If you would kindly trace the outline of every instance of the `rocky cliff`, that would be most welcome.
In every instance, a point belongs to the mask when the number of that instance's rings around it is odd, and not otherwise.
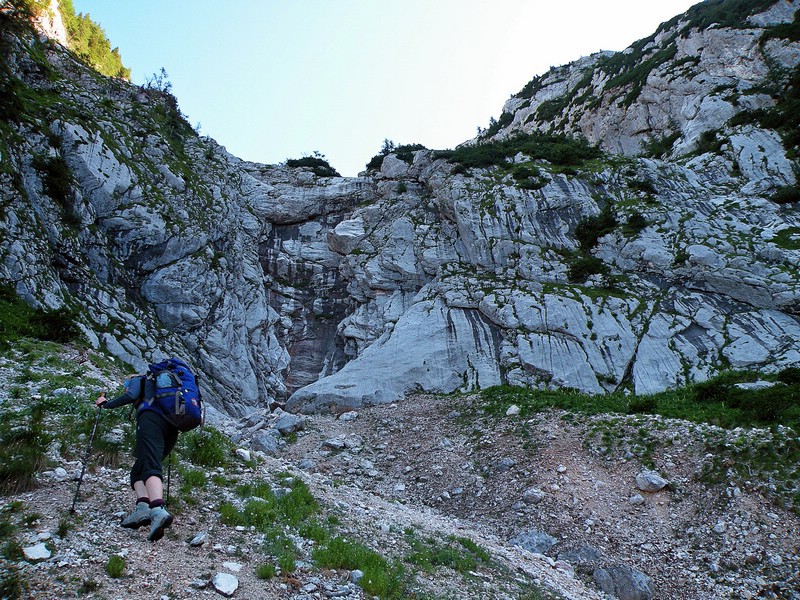
[[[320,177],[309,169],[246,163],[190,129],[169,92],[102,77],[81,64],[59,44],[16,32],[3,20],[2,110],[0,116],[0,276],[35,306],[74,308],[87,338],[137,369],[151,359],[173,353],[187,356],[203,374],[212,404],[235,415],[280,398],[296,410],[338,409],[392,401],[416,390],[448,392],[506,383],[538,387],[569,387],[599,394],[626,388],[641,394],[704,379],[725,368],[773,370],[800,363],[800,220],[798,216],[796,109],[800,88],[799,0],[773,2],[704,2],[621,53],[596,55],[548,72],[509,100],[500,119],[475,140],[452,152],[417,150],[384,155],[358,178]]]

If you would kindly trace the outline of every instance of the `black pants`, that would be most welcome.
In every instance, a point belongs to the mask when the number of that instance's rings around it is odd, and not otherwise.
[[[178,435],[178,429],[159,414],[152,410],[144,410],[137,415],[136,445],[134,453],[136,459],[130,473],[131,487],[137,481],[145,482],[150,476],[156,476],[163,480],[162,473],[162,461],[172,450],[176,443]]]

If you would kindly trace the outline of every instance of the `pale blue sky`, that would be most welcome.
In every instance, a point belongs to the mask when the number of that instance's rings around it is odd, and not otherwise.
[[[104,29],[138,84],[165,67],[180,107],[192,125],[201,124],[201,133],[213,137],[233,154],[247,160],[272,164],[320,151],[342,175],[355,176],[388,138],[399,144],[418,143],[437,149],[450,148],[475,136],[477,127],[487,127],[490,117],[499,117],[504,102],[538,73],[600,50],[620,50],[655,31],[659,24],[686,10],[697,0],[227,0],[73,0],[77,12],[89,13]]]

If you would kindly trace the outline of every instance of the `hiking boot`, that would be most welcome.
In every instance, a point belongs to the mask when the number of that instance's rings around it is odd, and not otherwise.
[[[123,527],[134,529],[147,525],[151,522],[151,514],[148,502],[139,502],[136,506],[135,510],[123,519],[120,524]]]
[[[173,516],[162,506],[156,508],[150,509],[151,527],[147,540],[153,542],[160,540],[164,534],[164,530],[170,526],[173,520]]]

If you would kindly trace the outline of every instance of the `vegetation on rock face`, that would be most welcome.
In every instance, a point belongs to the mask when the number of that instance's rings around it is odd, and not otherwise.
[[[80,333],[75,323],[76,313],[66,308],[52,310],[44,309],[34,309],[18,297],[14,289],[10,285],[0,285],[0,348],[6,347],[11,342],[23,337],[31,337],[36,339],[63,342],[74,340]]]
[[[112,48],[105,32],[100,25],[92,20],[89,14],[80,13],[76,14],[72,0],[58,0],[64,24],[67,31],[69,46],[79,57],[103,75],[130,79],[130,69],[124,66],[118,48]]]
[[[780,133],[789,158],[796,159],[800,156],[800,65],[797,65],[791,72],[780,90],[776,90],[777,102],[772,108],[738,112],[727,122],[731,126],[754,124],[766,129],[774,129]]]
[[[800,40],[800,11],[795,12],[793,23],[782,23],[769,28],[763,34],[761,39],[762,43],[770,39],[785,39],[795,42]]]
[[[469,168],[481,168],[506,165],[509,159],[520,153],[534,160],[545,160],[556,165],[569,166],[579,165],[585,161],[600,157],[602,153],[598,148],[589,144],[586,140],[564,135],[536,133],[532,134],[519,134],[507,139],[460,147],[454,150],[439,151],[435,153],[436,158],[443,158]]]
[[[778,204],[786,204],[800,201],[800,189],[796,186],[782,186],[774,193],[771,199],[774,202]]]

